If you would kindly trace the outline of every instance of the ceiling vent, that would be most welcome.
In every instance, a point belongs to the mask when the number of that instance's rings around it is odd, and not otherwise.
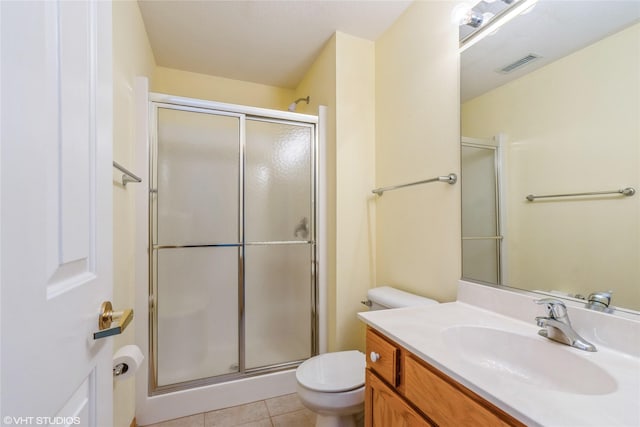
[[[538,55],[531,53],[522,58],[519,59],[495,71],[503,74],[507,74],[523,67],[540,58],[542,58]]]

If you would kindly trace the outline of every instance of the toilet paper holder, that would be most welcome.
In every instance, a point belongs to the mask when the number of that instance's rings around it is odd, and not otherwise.
[[[126,373],[129,369],[129,368],[128,364],[124,363],[120,363],[113,367],[113,377],[117,377]]]
[[[140,348],[132,343],[124,346],[117,350],[113,356],[112,369],[113,380],[125,380],[134,376],[141,366],[144,360],[144,356]]]
[[[123,311],[114,312],[110,301],[104,301],[102,304],[99,316],[98,317],[98,325],[99,331],[93,333],[94,340],[103,338],[114,335],[122,334],[133,318],[133,309],[127,309]],[[111,326],[114,320],[118,320],[118,324],[115,326]]]

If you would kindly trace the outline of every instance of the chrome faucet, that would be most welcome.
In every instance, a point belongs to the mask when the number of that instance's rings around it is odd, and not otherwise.
[[[580,336],[573,328],[568,316],[565,304],[561,301],[550,298],[543,298],[545,299],[535,300],[535,304],[545,304],[547,311],[547,317],[540,316],[536,318],[537,325],[545,329],[539,330],[538,334],[549,339],[572,346],[579,349],[593,352],[597,351],[596,347]]]

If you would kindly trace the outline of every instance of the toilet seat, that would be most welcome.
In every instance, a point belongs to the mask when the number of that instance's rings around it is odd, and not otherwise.
[[[299,384],[308,389],[320,392],[329,393],[338,393],[356,389],[364,386],[365,378],[366,359],[364,354],[355,350],[349,351],[335,352],[322,354],[311,358],[302,363],[296,370],[296,378]]]

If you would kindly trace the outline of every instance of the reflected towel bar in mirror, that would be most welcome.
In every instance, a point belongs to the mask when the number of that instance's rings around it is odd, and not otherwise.
[[[418,185],[433,182],[445,182],[449,184],[455,184],[457,181],[457,174],[452,173],[446,176],[440,176],[433,178],[425,180],[404,184],[393,186],[378,188],[371,191],[381,197],[385,191],[390,191],[410,186]]]
[[[594,192],[576,193],[565,194],[547,195],[538,196],[531,194],[525,197],[529,201],[534,201],[535,199],[544,198],[568,197],[583,196],[601,195],[612,194],[618,194],[626,196],[633,196],[637,190],[631,187],[626,188],[617,190],[607,191]]]
[[[462,240],[503,240],[504,238],[503,236],[499,235],[497,236],[482,236],[466,237],[462,237]]]
[[[138,183],[142,182],[142,179],[138,177],[125,168],[115,161],[113,161],[113,166],[117,169],[123,172],[122,179],[122,183],[126,188],[127,183],[131,182],[135,182]]]

